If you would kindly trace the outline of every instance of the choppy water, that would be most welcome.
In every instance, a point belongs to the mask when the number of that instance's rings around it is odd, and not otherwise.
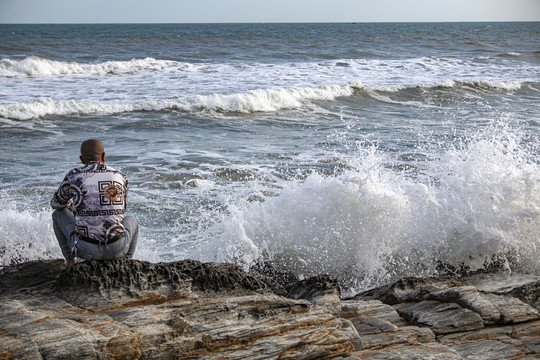
[[[488,268],[493,258],[513,273],[540,275],[540,173],[539,169],[540,101],[540,23],[449,23],[445,24],[213,24],[169,25],[0,25],[0,266],[16,261],[62,256],[53,235],[48,202],[66,172],[77,164],[79,143],[88,138],[98,138],[106,145],[107,163],[124,171],[130,179],[129,209],[138,217],[142,231],[136,258],[154,261],[194,258],[205,261],[234,261],[246,267],[262,259],[303,276],[329,272],[355,291],[408,275],[431,275],[441,263],[475,269]]]

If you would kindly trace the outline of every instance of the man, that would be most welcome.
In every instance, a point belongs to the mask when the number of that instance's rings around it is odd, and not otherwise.
[[[63,182],[55,193],[51,202],[53,210],[53,227],[68,268],[75,264],[75,256],[88,260],[110,260],[123,257],[131,258],[134,253],[138,238],[138,223],[135,217],[129,215],[125,216],[128,185],[127,177],[121,172],[105,164],[105,154],[103,145],[100,141],[92,139],[82,142],[80,159],[84,166],[72,170],[67,173]]]

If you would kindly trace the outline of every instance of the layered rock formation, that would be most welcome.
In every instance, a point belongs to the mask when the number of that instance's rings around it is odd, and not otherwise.
[[[487,293],[453,279],[403,279],[393,284],[359,294],[352,298],[342,300],[338,281],[326,276],[320,276],[282,286],[270,278],[245,272],[235,265],[186,261],[156,264],[133,260],[82,263],[64,270],[62,260],[25,263],[0,270],[0,359],[304,359],[515,359],[540,358],[540,283],[533,283],[514,289],[507,294]]]

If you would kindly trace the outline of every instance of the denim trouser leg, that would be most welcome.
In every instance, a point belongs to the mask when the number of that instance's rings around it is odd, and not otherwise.
[[[126,258],[130,259],[133,257],[136,247],[138,239],[138,221],[134,216],[128,215],[124,219],[123,224],[125,228],[125,232],[124,237],[128,239],[127,244],[128,242],[129,246],[126,253],[124,254]]]
[[[74,257],[72,252],[75,238],[77,235],[75,231],[75,221],[74,217],[72,213],[69,209],[65,208],[63,209],[55,210],[52,215],[53,221],[53,227],[55,234],[63,255],[66,260],[73,260]]]

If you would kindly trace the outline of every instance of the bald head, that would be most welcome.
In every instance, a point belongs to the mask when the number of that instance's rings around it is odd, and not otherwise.
[[[99,161],[104,164],[105,160],[105,155],[104,148],[103,144],[99,141],[94,139],[90,139],[83,142],[80,149],[81,153],[80,159],[82,163],[87,164],[91,161]]]

